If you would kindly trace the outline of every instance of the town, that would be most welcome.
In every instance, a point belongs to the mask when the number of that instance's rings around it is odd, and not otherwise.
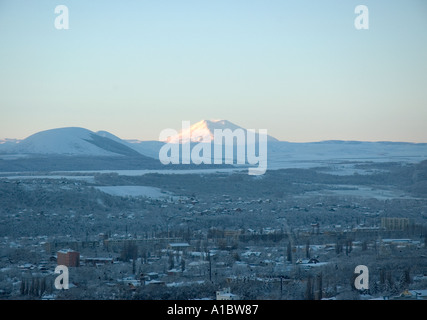
[[[150,174],[139,176],[126,176],[112,173],[53,175],[4,176],[0,180],[1,203],[0,294],[2,299],[118,299],[240,300],[401,299],[427,299],[427,225],[427,204],[422,193],[411,185],[389,184],[389,189],[379,189],[385,178],[389,181],[402,181],[398,176],[404,170],[420,170],[420,167],[393,168],[387,173],[377,173],[342,177],[320,172],[316,169],[300,169],[278,170],[260,177],[237,172],[209,174]],[[104,191],[125,186],[130,187],[148,186],[164,190],[155,196],[119,196]],[[369,267],[369,290],[359,290],[354,287],[355,269],[359,264]],[[54,271],[59,264],[69,268],[69,289],[57,290],[53,284],[57,275]],[[367,186],[371,192],[364,196],[359,195]],[[389,196],[396,191],[400,196]]]

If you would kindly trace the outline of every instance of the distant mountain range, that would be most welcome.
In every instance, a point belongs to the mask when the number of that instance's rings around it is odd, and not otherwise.
[[[61,128],[52,129],[36,133],[22,140],[14,139],[10,139],[0,140],[0,154],[51,155],[86,156],[134,156],[143,155],[157,159],[159,150],[165,142],[157,141],[124,140],[109,132],[105,131],[94,132],[84,128],[74,127]],[[200,141],[209,142],[213,140],[215,129],[229,129],[233,131],[237,129],[242,129],[246,135],[247,130],[226,120],[203,120],[189,127],[190,129],[170,138],[167,142],[174,143],[195,143]],[[277,139],[271,136],[267,136],[267,142],[278,142]],[[255,138],[258,142],[258,134],[256,133]]]
[[[74,127],[67,127],[48,130],[36,133],[22,140],[14,139],[8,139],[0,140],[0,171],[27,170],[82,170],[168,168],[172,167],[160,165],[158,157],[160,148],[166,143],[158,141],[124,140],[106,131],[94,132],[84,128]],[[397,161],[409,161],[414,162],[427,159],[427,143],[421,143],[344,141],[336,140],[306,143],[294,143],[276,140],[273,136],[268,136],[268,162],[269,168],[284,168],[322,161],[380,161],[384,162]],[[243,129],[246,134],[247,130],[226,120],[203,120],[191,126],[190,130],[179,132],[176,136],[169,137],[168,142],[175,143],[190,143],[194,145],[201,141],[209,142],[213,140],[215,129],[229,130]]]

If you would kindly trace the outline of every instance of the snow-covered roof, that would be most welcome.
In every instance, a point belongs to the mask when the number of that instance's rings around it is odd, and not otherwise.
[[[58,251],[58,253],[62,253],[77,252],[75,250],[69,249],[62,249]]]
[[[191,246],[187,243],[170,243],[169,246],[172,247],[188,247]]]

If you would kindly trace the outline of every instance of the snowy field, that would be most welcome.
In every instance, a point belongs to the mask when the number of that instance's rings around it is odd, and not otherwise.
[[[345,175],[351,175],[355,173],[364,174],[368,174],[372,172],[353,168],[355,163],[364,163],[371,162],[375,163],[388,162],[415,163],[420,162],[427,159],[427,144],[396,143],[390,142],[327,141],[323,142],[311,143],[289,143],[283,142],[275,144],[268,151],[268,170],[287,168],[303,168],[326,167],[332,170],[326,173]]]
[[[382,142],[332,141],[310,143],[298,143],[280,142],[268,144],[267,171],[282,169],[299,169],[324,168],[323,172],[338,175],[369,174],[377,172],[379,170],[366,170],[355,167],[359,164],[368,163],[388,163],[392,162],[407,163],[417,163],[427,159],[427,144],[422,144]],[[242,166],[209,169],[187,169],[183,170],[169,169],[166,165],[165,169],[151,170],[147,169],[139,170],[95,170],[55,171],[50,173],[56,176],[65,175],[67,179],[79,180],[80,178],[70,175],[78,173],[90,175],[109,173],[115,173],[126,176],[139,176],[152,173],[163,174],[208,174],[242,172],[247,172],[248,167]],[[6,154],[0,156],[9,160],[27,156],[18,154]],[[23,173],[3,172],[3,176]],[[81,177],[85,180],[90,181],[90,177]],[[54,179],[56,177],[48,177]]]
[[[155,187],[141,186],[99,186],[95,188],[101,191],[114,196],[118,196],[141,197],[145,197],[154,199],[169,198],[174,196],[170,193],[165,193],[161,191],[161,189]]]
[[[417,163],[427,159],[427,143],[375,142],[344,141],[325,141],[321,142],[302,143],[280,142],[268,143],[267,170],[288,169],[294,169],[325,168],[325,173],[341,175],[364,174],[372,174],[373,170],[363,170],[354,166],[363,163],[385,163],[389,162],[412,163]],[[238,166],[234,168],[198,169],[187,169],[183,170],[169,169],[166,165],[165,169],[149,170],[94,170],[56,171],[51,174],[58,175],[80,172],[83,174],[112,173],[129,176],[138,176],[151,173],[166,174],[201,174],[232,173],[238,171],[247,172],[248,168],[243,166]],[[88,142],[80,137],[97,137],[86,130],[78,130],[78,137],[72,136],[73,130],[62,130],[60,135],[62,140],[66,141],[76,139],[79,147],[75,151],[76,145],[68,146],[70,150],[62,148],[70,154],[80,154]],[[48,144],[49,148],[45,147],[46,139],[41,139],[37,145],[39,149],[35,150],[47,154],[56,149]],[[28,154],[4,154],[0,153],[0,158],[4,161],[28,157]],[[156,143],[146,145],[153,149],[151,154],[155,159],[159,153],[155,149],[160,149],[161,144]],[[26,146],[34,151],[35,145],[28,142],[22,142],[22,146]],[[89,149],[89,154],[99,155],[94,150]],[[107,150],[98,150],[100,155]],[[146,144],[141,143],[141,148]],[[45,137],[41,133],[40,138]],[[56,135],[52,139],[57,139]]]
[[[96,173],[100,174],[117,173],[118,175],[129,176],[139,176],[147,174],[155,173],[160,174],[205,174],[228,173],[232,173],[236,171],[247,171],[247,168],[227,168],[225,169],[201,169],[179,170],[167,170],[169,169],[161,170],[102,170],[78,171],[78,172],[86,174]],[[75,173],[75,171],[63,171],[59,172],[52,172],[56,174],[63,173]]]
[[[350,185],[333,185],[334,189],[326,189],[319,191],[313,191],[307,192],[302,196],[297,196],[303,198],[318,196],[344,196],[353,197],[370,198],[374,198],[380,200],[386,200],[399,198],[402,199],[417,199],[417,198],[406,196],[402,191],[389,189],[385,189],[373,188],[364,186]]]

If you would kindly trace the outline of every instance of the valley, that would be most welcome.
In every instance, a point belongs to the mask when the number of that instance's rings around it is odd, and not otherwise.
[[[393,297],[406,287],[424,289],[426,284],[421,275],[426,274],[427,196],[425,185],[426,162],[414,164],[360,163],[355,167],[368,171],[362,174],[341,175],[323,167],[310,169],[292,168],[268,171],[264,176],[248,176],[245,170],[229,170],[221,172],[203,171],[164,174],[160,171],[103,171],[4,173],[0,175],[0,232],[1,236],[0,282],[4,295],[10,299],[18,298],[37,299],[53,296],[57,299],[191,299],[199,298],[215,299],[215,292],[226,286],[241,299],[367,299],[385,295]],[[81,266],[70,269],[71,289],[60,292],[53,287],[56,251],[69,248],[80,252]],[[352,288],[351,283],[355,265],[366,265],[373,270],[384,270],[370,277],[375,289],[362,293]],[[20,285],[26,279],[45,279],[44,292],[22,291]],[[398,228],[387,226],[387,219],[400,219],[408,223]],[[408,272],[411,282],[401,283],[399,278]],[[106,259],[113,264],[101,263]]]

